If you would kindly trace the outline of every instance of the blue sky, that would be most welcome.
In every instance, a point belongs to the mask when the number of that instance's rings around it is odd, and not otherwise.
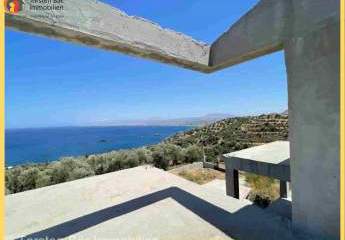
[[[244,115],[271,112],[280,112],[287,109],[287,92],[286,73],[283,53],[279,52],[266,56],[211,74],[205,74],[134,57],[30,35],[6,29],[6,128],[41,127],[75,125],[93,125],[104,121],[155,118],[174,118],[196,116],[212,113],[228,113],[238,115]],[[237,1],[221,0],[214,1],[180,0],[169,1],[147,0],[107,0],[106,2],[123,10],[129,14],[143,17],[207,43],[212,42],[244,13],[257,3],[257,0]]]

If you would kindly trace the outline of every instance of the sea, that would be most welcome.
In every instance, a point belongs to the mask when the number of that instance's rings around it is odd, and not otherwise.
[[[5,132],[5,163],[6,167],[11,167],[24,164],[41,163],[45,163],[57,160],[62,157],[69,156],[74,156],[87,155],[106,152],[114,150],[135,148],[143,146],[157,144],[166,138],[175,134],[192,128],[188,126],[111,126],[109,127],[67,127],[45,128],[19,129],[7,129]]]

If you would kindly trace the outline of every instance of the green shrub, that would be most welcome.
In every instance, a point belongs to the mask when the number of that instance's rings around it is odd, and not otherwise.
[[[86,177],[95,175],[95,173],[90,165],[83,159],[84,160],[75,161],[74,165],[71,171],[69,172],[67,180],[70,181],[70,180],[74,180]]]
[[[185,162],[190,163],[200,161],[204,160],[203,159],[203,152],[202,148],[199,147],[195,145],[191,145],[184,150],[184,154]]]
[[[152,148],[152,155],[153,163],[155,167],[161,168],[165,170],[167,170],[169,165],[169,160],[165,158],[165,154],[162,145],[157,145]]]
[[[139,163],[142,164],[147,164],[152,163],[153,159],[152,161],[151,151],[145,148],[139,148],[141,149],[137,149],[136,152],[138,156]]]
[[[111,158],[107,160],[106,166],[105,168],[105,172],[111,172],[123,169],[124,167],[124,165],[122,161],[120,156],[116,156],[116,155]]]
[[[121,150],[121,152],[120,150],[116,156],[117,156],[117,161],[118,161],[120,165],[120,169],[118,170],[123,169],[129,168],[129,164],[127,159],[127,155],[126,151]]]
[[[36,188],[36,181],[38,177],[39,170],[35,167],[31,167],[22,171],[20,175],[18,176],[19,186],[20,191],[23,191],[32,189]]]
[[[69,175],[68,179],[66,180],[69,181],[79,179],[90,176],[93,176],[94,174],[94,173],[91,168],[87,168],[80,167],[73,169],[73,170]]]
[[[262,207],[267,207],[270,203],[278,198],[279,198],[279,185],[277,181],[275,179],[263,176],[255,175],[257,174],[246,173],[245,176],[246,182],[248,183],[251,188],[251,190],[248,197],[251,201],[258,205]]]
[[[162,147],[164,154],[165,161],[167,161],[169,166],[179,164],[183,162],[184,158],[181,147],[171,144],[163,144]]]
[[[9,191],[11,193],[16,193],[21,191],[20,186],[21,188],[21,185],[19,179],[18,179],[22,171],[22,167],[14,167],[16,168],[6,170],[5,179],[6,187]]]
[[[38,188],[48,186],[52,184],[51,175],[50,169],[45,169],[47,170],[40,171],[37,176],[36,183],[36,187]]]
[[[136,167],[138,166],[140,162],[139,161],[139,157],[136,151],[132,150],[132,151],[127,152],[126,156],[124,160],[127,162],[129,168]]]
[[[91,165],[87,162],[86,158],[74,159],[76,158],[67,157],[69,158],[63,158],[59,161],[52,164],[51,169],[51,179],[53,183],[60,183],[85,177],[94,175],[95,173]]]
[[[51,178],[52,184],[56,184],[61,183],[67,181],[68,177],[68,169],[66,169],[63,163],[58,161],[58,162],[53,163],[50,167],[51,169]]]
[[[106,172],[107,164],[107,163],[103,157],[98,155],[91,155],[89,156],[88,157],[86,161],[88,161],[87,162],[93,170],[96,175],[102,174]]]

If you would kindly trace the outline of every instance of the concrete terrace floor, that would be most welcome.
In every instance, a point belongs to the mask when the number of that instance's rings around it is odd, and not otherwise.
[[[218,189],[195,184],[173,174],[148,166],[142,166],[134,168],[79,180],[6,196],[6,239],[17,239],[23,237],[23,239],[48,237],[53,239],[74,237],[73,239],[232,239],[282,239],[297,239],[291,235],[290,222],[286,219],[252,205],[248,200],[238,200],[227,196]]]

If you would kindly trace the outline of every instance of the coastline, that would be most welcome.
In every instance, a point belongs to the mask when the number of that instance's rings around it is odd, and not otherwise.
[[[6,129],[6,167],[14,167],[20,165],[47,163],[56,161],[63,157],[74,157],[104,153],[116,150],[123,150],[130,149],[157,144],[163,141],[167,138],[177,133],[193,128],[189,126],[86,126],[88,127],[80,126],[76,127],[68,126],[63,127]]]
[[[267,114],[265,115],[242,117],[237,117],[225,119],[215,122],[204,127],[194,128],[183,131],[176,131],[168,137],[162,137],[157,143],[126,149],[112,150],[97,154],[92,154],[74,155],[74,157],[63,157],[58,160],[47,163],[24,165],[17,166],[6,170],[6,194],[15,193],[74,180],[86,177],[103,174],[142,165],[151,165],[166,170],[173,166],[203,161],[205,159],[210,162],[218,161],[221,154],[227,153],[262,144],[274,141],[288,139],[288,116],[280,114]]]

